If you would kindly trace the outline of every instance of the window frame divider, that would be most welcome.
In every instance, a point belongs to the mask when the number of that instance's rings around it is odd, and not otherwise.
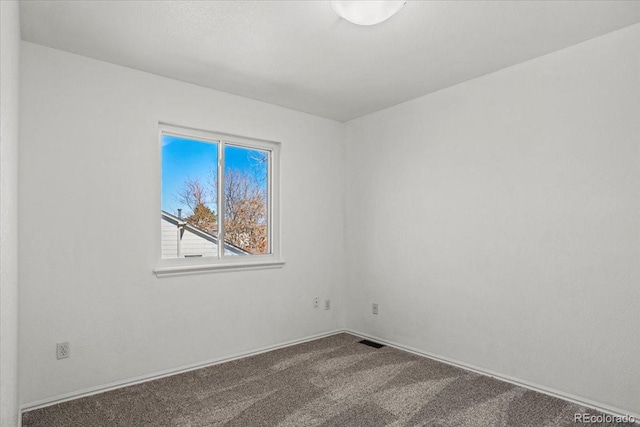
[[[218,168],[217,172],[218,182],[217,190],[218,218],[218,246],[217,257],[212,256],[200,258],[162,258],[161,241],[156,245],[157,261],[153,272],[158,278],[175,276],[230,271],[282,268],[285,263],[282,256],[280,205],[280,159],[281,143],[276,141],[242,136],[221,132],[184,126],[158,121],[160,157],[161,159],[162,135],[169,135],[185,138],[193,138],[217,144],[218,148]],[[267,170],[267,183],[268,247],[269,253],[234,257],[224,255],[225,236],[224,221],[224,149],[227,144],[238,147],[267,151],[269,158],[269,166]],[[160,166],[160,179],[162,172],[162,167]]]

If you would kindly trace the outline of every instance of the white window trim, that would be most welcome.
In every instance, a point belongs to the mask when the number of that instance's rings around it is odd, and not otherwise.
[[[281,254],[280,179],[280,152],[281,146],[280,142],[245,137],[218,132],[213,132],[163,123],[160,123],[158,136],[159,144],[159,158],[161,158],[162,135],[166,134],[218,143],[219,151],[224,153],[223,145],[228,144],[236,146],[265,150],[270,152],[270,163],[268,181],[268,189],[269,199],[268,204],[270,225],[269,230],[269,240],[270,254],[220,257],[224,250],[224,244],[218,244],[219,252],[219,257],[162,259],[161,244],[156,244],[156,257],[157,261],[154,273],[158,278],[192,274],[198,274],[228,271],[249,270],[273,268],[280,268],[285,264]],[[157,221],[152,222],[160,231],[160,215],[156,215]],[[218,158],[219,163],[218,169],[224,168],[223,155]],[[159,190],[161,187],[161,174],[157,179]],[[225,186],[221,178],[218,186]],[[219,197],[222,197],[222,192],[218,191]],[[160,175],[163,167],[160,167]],[[219,205],[221,212],[223,207]]]

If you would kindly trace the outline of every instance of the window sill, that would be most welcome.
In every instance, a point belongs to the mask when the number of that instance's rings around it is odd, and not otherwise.
[[[154,271],[155,275],[160,278],[200,274],[204,274],[221,272],[251,270],[268,269],[282,268],[286,262],[282,261],[268,260],[269,261],[254,262],[238,263],[187,265],[182,266],[162,267],[156,268]]]

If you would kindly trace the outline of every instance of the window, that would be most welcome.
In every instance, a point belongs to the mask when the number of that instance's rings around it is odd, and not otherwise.
[[[161,210],[160,267],[155,271],[158,276],[222,269],[280,267],[279,226],[278,179],[279,143],[195,130],[166,125],[160,125],[161,160]]]

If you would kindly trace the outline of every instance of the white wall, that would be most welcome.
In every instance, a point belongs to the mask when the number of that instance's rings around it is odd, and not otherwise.
[[[623,410],[640,415],[640,328],[640,81],[640,24],[553,53],[347,123],[347,252],[349,256],[347,326],[355,330]],[[379,303],[379,316],[371,315],[371,302]]]
[[[68,393],[251,350],[336,329],[343,325],[341,294],[345,276],[343,233],[343,155],[343,127],[340,123],[28,43],[22,43],[20,180],[21,334],[21,400],[24,405]],[[281,142],[281,187],[284,269],[232,272],[158,279],[153,275],[160,238],[160,218],[158,121]],[[70,341],[71,358],[56,361],[55,342]],[[332,310],[313,309],[313,296],[332,298]]]
[[[18,5],[16,1],[0,1],[0,426],[18,426],[18,252],[17,238],[18,216],[18,133],[20,36]]]
[[[21,402],[25,405],[98,386],[221,357],[346,326],[352,329],[639,415],[640,377],[636,364],[640,345],[640,230],[637,226],[640,209],[640,120],[640,25],[631,27],[365,117],[343,124],[27,43],[22,43],[20,179],[20,300]],[[152,274],[158,244],[159,172],[158,121],[282,141],[282,194],[284,269],[226,273],[158,279]],[[15,201],[15,179],[3,179],[15,171],[15,152],[7,157],[2,136],[2,208],[7,195]],[[5,401],[5,340],[15,340],[15,327],[4,336],[5,292],[16,287],[2,278],[3,410],[15,411],[15,404]],[[55,342],[71,341],[72,358],[55,361]],[[314,295],[332,298],[332,311],[311,309]],[[17,54],[17,47],[6,48],[6,2],[2,2],[3,50]],[[3,60],[3,136],[5,108],[15,109],[15,101],[5,103],[5,64]],[[15,267],[16,259],[6,253],[3,239],[1,256]],[[380,303],[380,315],[370,315],[370,303]],[[6,223],[3,212],[2,226],[16,223],[15,209]],[[349,135],[344,159],[343,130]],[[343,188],[347,185],[345,226]],[[343,288],[350,304],[343,305]]]

